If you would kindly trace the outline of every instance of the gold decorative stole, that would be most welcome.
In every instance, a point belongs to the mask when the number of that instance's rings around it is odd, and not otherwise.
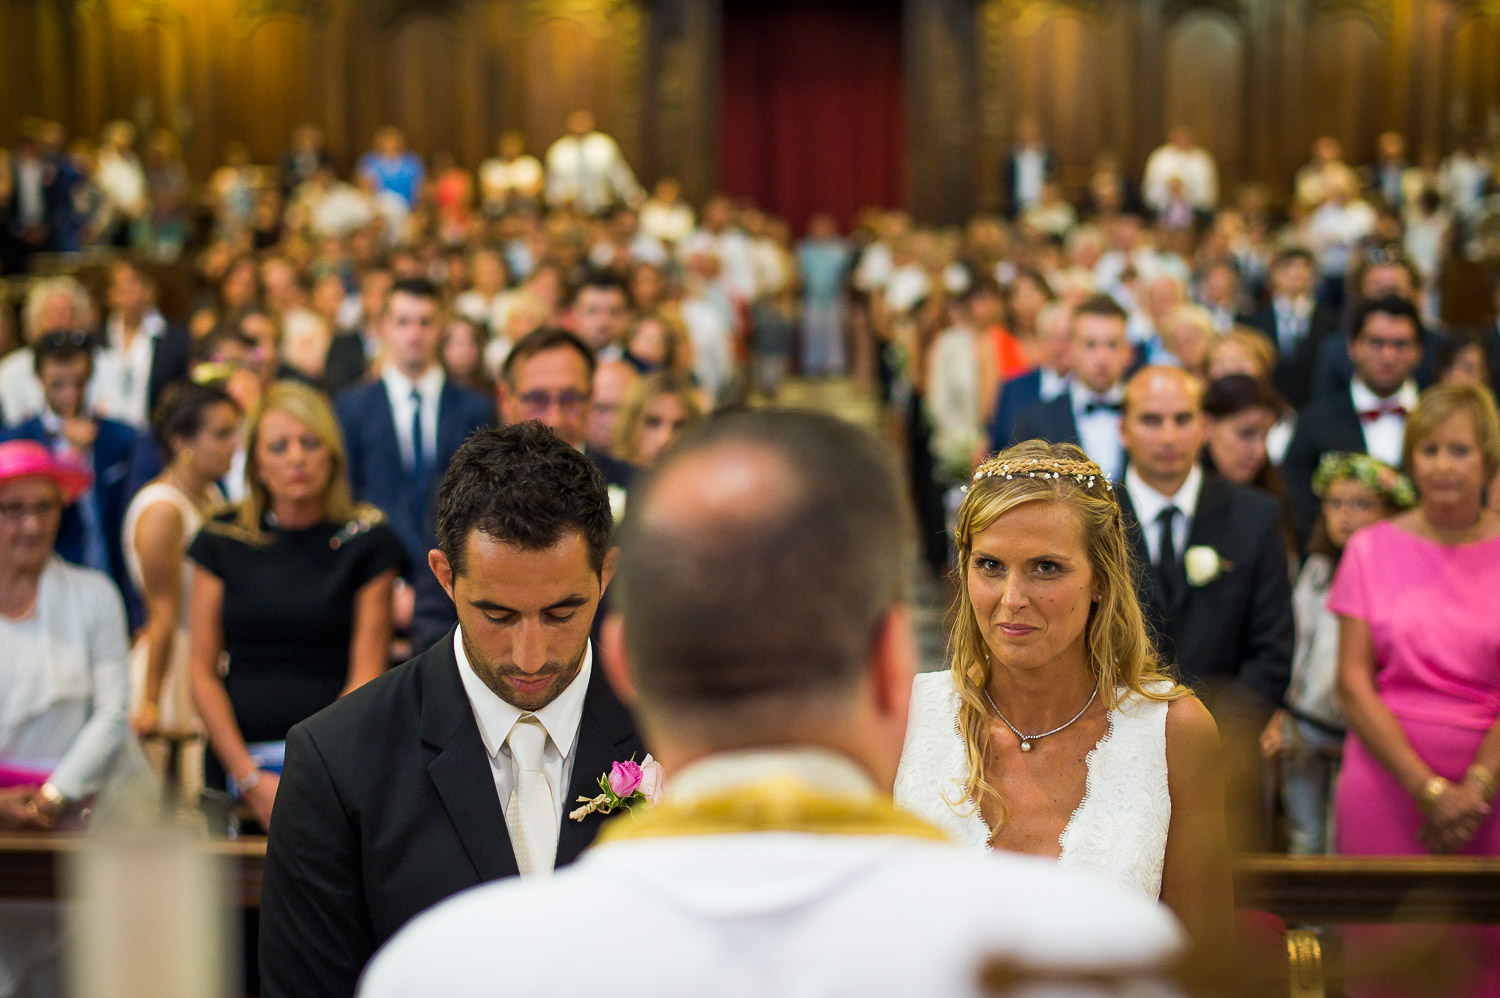
[[[940,829],[897,808],[888,796],[834,794],[814,788],[803,782],[785,778],[771,778],[738,785],[731,789],[678,802],[667,800],[653,807],[632,809],[629,816],[607,823],[598,836],[599,844],[640,839],[770,832],[786,832],[827,835],[894,836],[944,842],[951,841]]]

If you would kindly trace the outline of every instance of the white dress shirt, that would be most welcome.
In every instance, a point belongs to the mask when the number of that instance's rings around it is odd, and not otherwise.
[[[407,468],[413,468],[414,456],[412,434],[413,408],[412,389],[416,388],[421,401],[422,443],[425,464],[432,467],[437,449],[439,402],[446,377],[441,365],[434,364],[414,382],[392,365],[386,365],[382,372],[382,379],[386,387],[403,464]]]
[[[1278,350],[1284,355],[1291,354],[1310,331],[1310,320],[1315,305],[1310,295],[1295,299],[1280,297],[1274,299],[1272,305],[1274,317]]]
[[[1045,402],[1054,399],[1068,390],[1071,382],[1069,375],[1062,374],[1048,367],[1040,367],[1039,400]]]
[[[150,425],[149,393],[151,373],[157,342],[168,330],[160,311],[152,310],[145,314],[134,337],[127,347],[123,321],[118,315],[111,316],[106,324],[106,347],[97,353],[93,380],[94,410],[97,414],[126,423],[137,429],[147,429]]]
[[[1160,209],[1168,201],[1170,180],[1175,177],[1182,182],[1184,194],[1193,207],[1202,210],[1211,210],[1218,202],[1218,186],[1216,165],[1210,154],[1202,148],[1194,146],[1184,150],[1171,143],[1160,147],[1151,154],[1147,161],[1142,186],[1142,195],[1147,204],[1155,209]]]
[[[1089,458],[1098,464],[1107,478],[1118,481],[1123,464],[1123,447],[1120,434],[1121,417],[1120,413],[1106,410],[1087,413],[1085,408],[1089,402],[1109,402],[1117,405],[1122,403],[1124,395],[1123,385],[1116,385],[1103,395],[1098,397],[1080,382],[1075,380],[1068,387],[1081,447]]]
[[[1173,495],[1167,497],[1145,483],[1134,467],[1127,469],[1125,476],[1125,485],[1138,517],[1141,535],[1146,545],[1152,564],[1156,564],[1160,554],[1160,530],[1157,519],[1169,505],[1176,507],[1178,514],[1173,517],[1173,545],[1178,558],[1183,556],[1200,495],[1204,476],[1200,467],[1195,464],[1182,485]]]
[[[548,738],[543,759],[543,770],[556,806],[559,827],[571,806],[568,793],[576,760],[578,732],[592,667],[592,642],[586,648],[579,673],[557,698],[533,714],[547,732]],[[476,674],[467,657],[460,627],[455,629],[453,641],[458,670],[485,748],[502,810],[508,805],[517,777],[507,740],[512,728],[525,712],[497,696]]]
[[[1023,212],[1029,210],[1040,198],[1043,184],[1046,180],[1046,157],[1044,151],[1036,147],[1025,147],[1015,151],[1016,187],[1014,194],[1017,208]]]
[[[1368,454],[1394,467],[1399,467],[1401,462],[1407,416],[1389,413],[1367,422],[1361,416],[1360,423]],[[1350,387],[1351,400],[1357,414],[1393,403],[1398,404],[1409,414],[1416,408],[1419,394],[1414,381],[1408,380],[1391,398],[1383,399],[1378,396],[1359,379],[1353,378]]]
[[[614,139],[602,132],[594,131],[582,136],[568,134],[555,141],[546,154],[545,199],[554,207],[572,202],[584,212],[592,213],[604,209],[616,200],[630,202],[639,196],[642,192],[634,173]]]
[[[485,200],[494,203],[502,202],[513,193],[528,197],[541,190],[543,182],[543,170],[541,162],[534,156],[524,154],[509,161],[496,157],[485,160],[478,170],[482,194]]]
[[[121,761],[121,748],[130,738],[128,712],[128,640],[124,608],[118,592],[106,575],[65,562],[53,554],[42,571],[33,612],[22,620],[0,616],[0,691],[0,759],[12,765],[50,770],[50,780],[66,798],[77,799],[100,791]]]

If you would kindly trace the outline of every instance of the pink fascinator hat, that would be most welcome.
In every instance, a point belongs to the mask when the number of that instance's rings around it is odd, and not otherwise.
[[[81,464],[68,459],[57,457],[41,444],[30,440],[14,440],[0,444],[0,484],[24,478],[37,477],[49,479],[59,486],[65,504],[73,502],[88,489],[92,481],[92,473]]]

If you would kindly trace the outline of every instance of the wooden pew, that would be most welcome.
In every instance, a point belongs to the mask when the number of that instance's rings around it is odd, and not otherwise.
[[[1352,856],[1296,857],[1271,854],[1251,854],[1237,858],[1234,874],[1237,906],[1271,912],[1291,925],[1400,921],[1404,923],[1500,923],[1500,858],[1436,857],[1368,857]],[[0,833],[0,899],[57,897],[59,859],[86,846],[82,836],[29,833]],[[209,840],[207,848],[233,862],[241,906],[258,907],[265,846],[264,837]]]

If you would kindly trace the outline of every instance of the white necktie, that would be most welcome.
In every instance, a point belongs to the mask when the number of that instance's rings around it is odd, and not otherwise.
[[[524,714],[514,724],[507,739],[515,769],[515,778],[509,801],[505,809],[505,817],[520,872],[525,876],[550,874],[554,868],[558,828],[554,799],[542,768],[547,732],[534,715]]]

